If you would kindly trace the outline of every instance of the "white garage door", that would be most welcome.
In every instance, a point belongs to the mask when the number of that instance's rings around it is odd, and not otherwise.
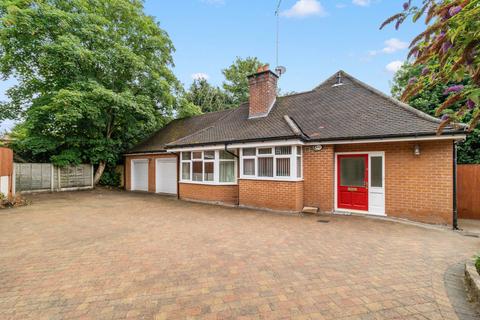
[[[148,191],[148,159],[143,159],[141,160],[132,160],[131,167],[131,176],[132,190],[137,191]]]
[[[165,158],[161,159],[156,159],[156,192],[159,193],[177,194],[177,162],[176,158]]]

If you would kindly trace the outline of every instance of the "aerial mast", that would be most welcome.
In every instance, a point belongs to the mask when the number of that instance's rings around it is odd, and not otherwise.
[[[283,0],[279,0],[275,11],[276,21],[276,58],[275,56],[276,61],[276,65],[275,69],[276,73],[280,76],[286,72],[286,68],[284,66],[280,66],[279,63],[279,20],[281,1]]]

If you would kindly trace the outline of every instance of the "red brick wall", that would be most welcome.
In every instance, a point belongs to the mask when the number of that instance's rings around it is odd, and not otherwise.
[[[239,204],[244,206],[262,208],[266,208],[284,211],[301,211],[303,207],[303,181],[281,181],[255,180],[239,179]]]
[[[131,160],[138,159],[149,159],[148,178],[148,191],[156,193],[156,173],[155,175],[156,169],[156,163],[155,159],[160,158],[176,158],[175,154],[148,154],[146,155],[134,155],[125,157],[125,182],[124,180],[126,190],[131,190]],[[178,173],[177,175],[178,178]],[[177,171],[178,172],[178,168]]]
[[[429,223],[446,224],[452,224],[453,186],[453,155],[453,141],[425,141],[420,142],[383,143],[373,144],[339,145],[335,147],[335,152],[372,151],[385,151],[385,185],[386,215]],[[421,153],[418,157],[413,154],[414,144],[419,144]]]
[[[238,204],[238,185],[210,185],[187,183],[179,183],[179,193],[181,199],[189,200],[193,200],[215,202],[230,204],[234,205]]]
[[[304,186],[304,193],[303,197],[304,201],[304,206],[318,207],[321,212],[332,212],[334,207],[334,147],[330,145],[331,146],[324,146],[321,151],[314,151],[312,147],[303,147],[303,154]]]

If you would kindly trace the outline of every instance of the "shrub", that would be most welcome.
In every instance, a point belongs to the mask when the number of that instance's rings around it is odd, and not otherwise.
[[[100,185],[104,186],[119,187],[121,183],[121,176],[119,172],[116,172],[114,167],[107,167],[101,178],[99,182]]]

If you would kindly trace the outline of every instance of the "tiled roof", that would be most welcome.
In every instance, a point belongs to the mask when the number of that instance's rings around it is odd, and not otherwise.
[[[430,135],[434,135],[439,124],[439,120],[400,102],[367,85],[344,72],[340,70],[342,77],[342,85],[335,85],[338,72],[314,89],[310,91],[277,98],[276,102],[268,116],[262,118],[248,119],[248,103],[223,113],[207,125],[197,127],[199,122],[203,123],[208,114],[175,122],[155,134],[151,139],[160,141],[166,148],[196,145],[291,138],[299,138],[316,141],[341,140]],[[300,136],[293,130],[284,117],[288,115],[304,134]],[[449,128],[445,128],[444,134],[459,132]],[[183,134],[173,135],[168,133],[179,129]],[[142,150],[137,145],[136,150]],[[156,141],[151,143],[159,145]]]

